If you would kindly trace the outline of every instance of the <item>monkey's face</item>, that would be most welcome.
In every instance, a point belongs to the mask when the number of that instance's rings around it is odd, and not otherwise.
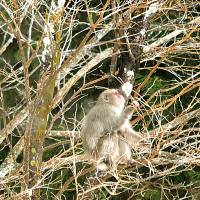
[[[123,94],[120,90],[114,89],[108,89],[101,93],[100,98],[103,99],[104,102],[115,106],[121,108],[123,108],[125,103],[125,99]]]

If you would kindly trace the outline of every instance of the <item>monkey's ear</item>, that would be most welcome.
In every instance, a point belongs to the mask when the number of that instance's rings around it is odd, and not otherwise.
[[[103,96],[103,100],[106,102],[109,102],[109,95],[108,94],[104,94]]]

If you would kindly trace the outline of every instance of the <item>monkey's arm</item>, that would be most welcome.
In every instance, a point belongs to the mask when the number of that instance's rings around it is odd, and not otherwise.
[[[104,110],[101,109],[99,113],[103,112],[103,117],[101,117],[101,121],[104,126],[104,133],[107,132],[119,130],[126,122],[130,117],[132,114],[134,110],[135,109],[131,106],[129,106],[122,111],[121,112],[118,108],[114,107],[106,107],[106,109]]]
[[[131,126],[129,122],[127,120],[127,123],[121,128],[119,132],[119,136],[120,136],[122,140],[126,141],[130,146],[135,147],[139,147],[143,149],[147,149],[147,148],[149,149],[150,148],[150,144],[147,138],[146,138],[138,132],[137,132],[131,128]]]
[[[135,146],[135,147],[139,145],[140,142],[144,139],[141,134],[137,132],[130,128],[126,128],[125,130],[122,130],[120,134],[130,146]]]
[[[135,107],[131,106],[127,106],[129,107],[126,107],[122,113],[122,116],[125,117],[123,118],[127,120],[128,119],[131,117],[134,111]]]

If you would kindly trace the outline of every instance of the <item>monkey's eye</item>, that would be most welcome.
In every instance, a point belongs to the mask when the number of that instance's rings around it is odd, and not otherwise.
[[[117,90],[114,94],[118,96],[124,96],[118,91]]]
[[[117,89],[114,93],[114,94],[119,95],[120,93]]]

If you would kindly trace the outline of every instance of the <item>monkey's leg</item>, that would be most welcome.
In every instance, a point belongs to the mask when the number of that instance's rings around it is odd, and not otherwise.
[[[127,127],[119,131],[119,138],[121,135],[121,139],[123,140],[131,147],[138,149],[140,149],[140,152],[146,153],[150,151],[151,149],[151,143],[148,139],[143,136],[138,132],[134,131],[131,127]]]
[[[124,138],[124,142],[125,140],[129,145],[137,147],[142,140],[144,140],[144,138],[140,133],[135,131],[130,127],[127,127],[123,128],[121,131],[120,129],[119,135],[123,137]]]
[[[119,147],[118,139],[119,140],[117,133],[113,132],[112,133],[108,135],[103,137],[103,141],[102,139],[99,148],[99,166],[100,170],[117,169],[117,165],[120,158]]]
[[[131,160],[131,149],[129,144],[123,140],[121,139],[119,139],[119,152],[120,156],[119,163],[122,164],[126,164],[130,161],[128,160]]]

